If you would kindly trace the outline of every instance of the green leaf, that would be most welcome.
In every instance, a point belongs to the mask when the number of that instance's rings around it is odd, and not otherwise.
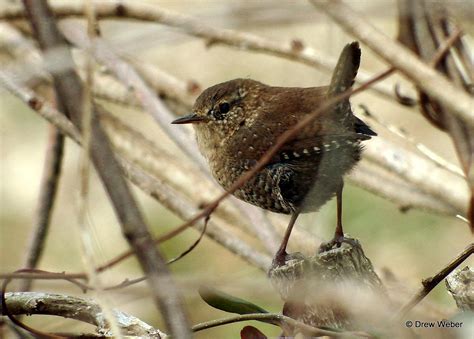
[[[205,286],[201,286],[198,291],[201,297],[205,302],[211,306],[220,310],[232,313],[240,314],[263,313],[270,313],[262,308],[250,302],[210,287]]]

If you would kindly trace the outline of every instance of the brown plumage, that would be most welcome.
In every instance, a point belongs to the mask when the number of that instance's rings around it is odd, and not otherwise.
[[[277,140],[281,134],[293,126],[307,115],[315,111],[329,96],[336,95],[350,88],[357,72],[360,56],[360,51],[357,44],[346,45],[330,86],[305,88],[289,87],[274,87],[249,79],[236,79],[213,86],[205,90],[197,99],[191,115],[178,119],[173,123],[193,123],[199,148],[209,163],[212,174],[224,189],[228,189],[243,173],[252,167]],[[284,260],[286,244],[293,223],[300,212],[316,211],[331,198],[342,191],[343,175],[349,171],[360,158],[361,148],[360,141],[369,139],[375,133],[352,113],[349,101],[345,99],[332,109],[322,113],[291,140],[287,142],[267,165],[243,186],[234,193],[236,197],[262,208],[275,212],[294,215],[277,258]],[[335,238],[343,238],[342,227],[338,219],[338,229]]]

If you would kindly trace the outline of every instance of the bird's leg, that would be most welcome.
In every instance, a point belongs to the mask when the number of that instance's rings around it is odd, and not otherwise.
[[[286,250],[292,230],[297,218],[298,218],[300,212],[299,211],[295,211],[291,216],[291,218],[288,225],[281,244],[274,257],[272,266],[278,266],[283,265],[288,254]]]
[[[336,192],[337,212],[337,223],[335,232],[334,239],[335,240],[339,238],[344,237],[344,235],[342,223],[342,193],[344,185],[344,183],[341,179],[341,182]]]
[[[330,249],[335,245],[338,247],[340,246],[342,242],[346,242],[355,245],[355,241],[353,239],[347,238],[344,235],[342,223],[342,194],[344,183],[341,179],[341,182],[337,189],[336,193],[337,205],[337,221],[336,228],[334,236],[332,240],[326,243],[322,243],[319,249],[319,253],[324,252]]]

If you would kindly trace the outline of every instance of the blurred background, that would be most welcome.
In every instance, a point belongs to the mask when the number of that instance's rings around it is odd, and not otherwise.
[[[344,223],[346,232],[358,239],[379,274],[389,271],[395,276],[408,299],[420,286],[421,279],[433,275],[472,241],[472,235],[463,221],[418,210],[401,211],[398,206],[352,185],[347,185],[344,195]],[[271,85],[308,87],[328,84],[331,75],[304,65],[279,58],[218,45],[207,48],[204,41],[164,26],[127,21],[102,20],[100,24],[102,35],[119,53],[135,60],[152,63],[183,80],[195,80],[202,88],[238,77],[248,77]],[[0,269],[3,274],[22,268],[32,227],[46,147],[48,124],[19,100],[0,88],[0,172]],[[295,39],[336,58],[344,45],[353,39],[306,1],[219,1],[215,0],[187,1],[156,1],[146,2],[191,15],[209,25],[251,32],[272,40],[284,42]],[[227,316],[224,312],[213,309],[202,301],[196,291],[200,284],[208,284],[255,303],[273,312],[281,312],[282,302],[269,283],[265,273],[245,262],[210,240],[204,239],[192,253],[170,267],[184,294],[193,324]],[[78,195],[79,147],[68,140],[60,186],[45,252],[38,268],[58,272],[72,272],[83,271],[77,227]],[[458,164],[450,138],[433,127],[417,112],[366,92],[352,99],[353,105],[364,104],[381,119],[406,131],[409,136],[430,148],[450,162]],[[91,189],[88,207],[88,218],[93,230],[96,261],[104,262],[127,248],[104,190],[95,174],[91,178]],[[106,296],[111,306],[133,315],[159,328],[163,328],[160,317],[150,297],[145,282],[121,290],[108,292]],[[388,36],[395,37],[397,30],[397,10],[395,1],[347,1]],[[184,222],[134,187],[134,192],[154,234],[160,234]],[[331,201],[317,213],[303,215],[296,224],[323,240],[331,237],[335,223],[335,201]],[[126,121],[132,121],[134,126],[156,142],[170,143],[170,149],[179,152],[150,117],[141,111],[109,105],[109,109]],[[74,321],[48,317],[34,316],[27,322],[46,331],[85,329],[90,332],[93,328]],[[140,276],[141,272],[135,259],[129,259],[103,275],[105,282],[113,284]],[[160,246],[166,257],[171,259],[190,245],[199,235],[195,229],[190,230]],[[442,282],[423,302],[450,313],[455,311],[455,305]],[[474,12],[472,4],[467,1],[455,1],[453,7],[467,34],[472,33]],[[215,338],[236,337],[245,324],[239,323],[200,332],[198,338]],[[34,290],[67,293],[85,297],[78,289],[64,282],[39,282],[34,283]],[[372,73],[385,70],[386,66],[362,45],[362,69]],[[278,328],[260,323],[255,325],[270,337],[280,333]],[[400,82],[405,88],[412,89],[401,77],[391,77],[389,83]],[[0,49],[1,65],[10,65],[13,61],[4,57]],[[17,2],[4,0],[0,6],[7,6]],[[473,257],[465,264],[474,265]]]

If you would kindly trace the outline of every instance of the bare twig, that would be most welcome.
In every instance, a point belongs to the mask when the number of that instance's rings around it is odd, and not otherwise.
[[[70,22],[61,23],[61,28],[67,39],[94,55],[99,61],[107,65],[126,86],[133,89],[134,94],[144,107],[160,125],[165,126],[169,125],[176,118],[138,75],[133,68],[115,54],[111,49],[107,47],[105,42],[99,38],[94,39],[93,43],[88,37],[81,26],[76,23]],[[183,127],[171,130],[169,128],[166,132],[186,153],[190,157],[203,168],[206,168],[202,157],[196,145],[191,140],[189,133],[188,134]]]
[[[459,118],[466,122],[469,126],[474,127],[474,114],[472,110],[474,106],[474,99],[459,89],[433,69],[427,65],[405,48],[393,41],[389,39],[382,33],[369,24],[367,20],[363,18],[340,0],[328,1],[320,1],[310,0],[313,5],[324,11],[329,15],[350,34],[355,36],[370,47],[377,54],[396,68],[429,95],[436,98],[442,104],[451,110]]]
[[[106,188],[122,227],[122,231],[137,255],[143,269],[149,278],[149,284],[157,305],[161,310],[168,328],[173,335],[182,338],[190,338],[188,322],[182,306],[181,298],[171,278],[163,259],[157,249],[153,246],[148,229],[143,219],[123,177],[119,166],[115,159],[107,137],[100,126],[97,116],[93,113],[92,134],[93,142],[91,152],[94,164]],[[25,6],[34,31],[42,48],[47,50],[57,46],[64,46],[64,40],[56,25],[52,14],[45,1],[38,1],[24,0]],[[69,70],[59,74],[53,74],[58,101],[61,105],[61,109],[70,117],[75,125],[80,129],[81,123],[81,111],[82,89],[78,78],[73,71]],[[73,63],[70,54],[66,50],[63,56],[67,61]]]
[[[344,337],[372,337],[369,334],[361,332],[348,332],[332,331],[310,326],[281,314],[265,313],[253,313],[251,314],[247,314],[237,315],[232,317],[214,320],[198,324],[192,327],[194,333],[196,332],[227,324],[238,322],[254,320],[262,321],[268,323],[275,323],[283,325],[284,324],[298,328],[309,335],[314,336]]]
[[[202,238],[206,231],[210,216],[208,216],[204,221],[204,225],[200,234],[200,235],[192,245],[173,259],[168,260],[167,265],[171,264],[179,260],[188,254],[194,249],[196,248],[196,247],[200,242]]]
[[[420,188],[425,191],[428,190],[430,195],[439,196],[444,196],[446,190],[439,190],[439,186],[434,181],[432,184],[426,185],[426,181],[432,180],[438,176],[430,176],[430,179],[426,179],[424,175],[418,175],[418,180],[414,177],[407,179],[412,182],[417,182],[416,187]],[[433,57],[431,58],[430,65],[434,66],[440,61],[449,50],[452,45],[459,39],[461,32],[456,30],[437,50]],[[371,149],[376,149],[378,153],[383,153],[384,148],[383,145],[376,145],[379,143],[384,143],[384,139],[379,139],[371,143],[368,158],[378,162],[378,156],[374,155]],[[463,204],[468,198],[464,196],[460,199],[451,201],[452,206],[461,211],[463,210]],[[394,162],[392,168],[391,168],[393,172],[397,172],[403,177],[405,173],[410,175],[414,173],[406,173],[404,168]],[[429,171],[421,170],[425,173],[437,173],[436,166]],[[467,191],[458,185],[455,190],[459,192]],[[409,161],[410,157],[408,155],[405,159]],[[439,164],[439,162],[433,160],[434,164]],[[422,168],[424,166],[418,166],[418,169]],[[407,155],[411,153],[407,151]],[[428,159],[432,160],[429,156]]]
[[[397,314],[395,318],[397,320],[401,319],[426,296],[444,279],[457,267],[465,260],[474,253],[474,243],[471,243],[468,247],[455,258],[448,264],[444,267],[436,274],[432,277],[427,278],[422,281],[423,286],[410,300],[407,304],[403,306]]]
[[[464,60],[459,57],[462,52],[461,30],[455,24],[449,20],[447,8],[440,4],[433,5],[423,0],[415,2],[403,0],[398,0],[399,13],[399,40],[417,54],[424,61],[436,54],[442,41],[450,37],[446,42],[454,45],[439,65],[431,61],[430,65],[447,78],[463,92],[468,95],[472,93],[470,86],[472,82],[466,70],[473,67],[473,60]],[[471,232],[474,232],[474,175],[470,168],[474,168],[474,129],[458,116],[453,113],[451,108],[442,103],[435,97],[419,88],[420,108],[422,115],[435,126],[449,135],[453,141],[457,155],[471,191],[471,196],[467,216],[470,222]]]
[[[30,270],[34,272],[31,272],[28,270],[22,270],[21,272],[7,273],[0,273],[0,279],[22,279],[45,280],[58,280],[81,279],[87,279],[87,276],[83,273],[64,273],[66,272],[58,273],[50,272],[35,270]]]
[[[336,59],[325,55],[320,51],[304,45],[295,49],[293,40],[284,43],[243,32],[209,26],[191,16],[186,15],[163,9],[157,6],[128,0],[112,0],[107,2],[101,1],[95,1],[95,7],[98,18],[125,18],[154,22],[178,28],[193,36],[205,39],[209,46],[223,44],[241,49],[273,55],[308,65],[331,73],[336,64]],[[52,3],[55,14],[58,18],[70,16],[83,16],[83,8],[81,2]],[[22,19],[25,15],[20,8],[11,7],[0,12],[0,19]],[[391,86],[382,82],[372,87],[377,93],[398,102]],[[358,73],[357,81],[363,83],[370,79],[373,75],[362,72]]]
[[[136,70],[147,83],[151,87],[157,91],[163,91],[164,94],[169,97],[177,100],[189,108],[190,110],[194,103],[195,97],[201,91],[200,87],[197,83],[189,81],[183,81],[158,68],[156,65],[148,63],[142,61],[138,62],[128,57],[128,63],[132,64]]]
[[[449,51],[449,50],[461,37],[463,33],[460,29],[456,29],[450,36],[447,40],[445,40],[441,46],[437,49],[435,55],[431,58],[433,59],[429,62],[429,66],[435,68]]]
[[[96,303],[90,300],[69,296],[57,294],[32,292],[18,292],[16,293],[6,293],[5,297],[8,310],[15,315],[29,315],[36,314],[60,316],[66,318],[74,319],[83,322],[96,326],[99,333],[105,333],[110,335],[109,326],[105,320],[100,306]],[[117,310],[113,310],[114,317],[123,333],[127,335],[165,338],[166,334],[133,316]],[[5,314],[2,310],[0,313]]]
[[[432,161],[441,167],[463,178],[464,174],[460,168],[454,164],[446,160],[424,144],[417,141],[403,130],[395,125],[389,123],[374,115],[370,112],[366,106],[361,105],[362,110],[367,120],[383,128],[395,136],[396,136],[407,142],[410,145],[416,148],[422,154],[428,159]]]
[[[438,200],[443,200],[449,207],[450,211],[456,211],[456,214],[466,215],[466,202],[469,196],[469,191],[465,183],[465,179],[439,166],[434,162],[423,156],[418,155],[416,151],[409,150],[405,147],[394,144],[383,138],[374,138],[371,142],[367,144],[365,151],[365,158],[371,162],[377,163],[392,173],[397,173],[400,178],[414,186],[419,190]],[[453,177],[449,186],[443,184],[445,176]],[[429,177],[425,173],[430,173]]]
[[[167,265],[171,264],[181,259],[192,251],[200,242],[206,231],[208,223],[210,218],[209,217],[204,220],[204,225],[200,234],[198,238],[191,246],[174,258],[167,261]],[[115,286],[108,287],[107,290],[112,290],[126,287],[146,280],[146,276],[131,280],[127,280]],[[112,266],[104,265],[96,269],[98,271],[102,271]],[[113,264],[120,262],[118,261],[114,261]]]
[[[43,253],[44,245],[48,232],[51,217],[59,181],[61,166],[63,157],[64,141],[64,137],[56,127],[50,125],[45,163],[42,176],[37,210],[35,217],[35,229],[32,234],[31,240],[27,252],[27,256],[25,264],[25,268],[36,268],[39,261]],[[26,291],[30,289],[32,284],[32,280],[24,280],[20,288],[21,290]]]
[[[146,193],[152,196],[165,206],[179,215],[182,219],[187,219],[197,214],[199,210],[194,202],[186,198],[179,192],[167,185],[163,182],[152,177],[141,169],[122,163],[127,177]],[[238,235],[221,226],[223,222],[216,223],[212,220],[209,222],[210,226],[206,231],[206,235],[232,252],[261,270],[266,271],[270,265],[271,261],[270,257],[257,250],[252,246],[241,240]],[[130,251],[126,251],[98,268],[101,271],[118,263],[132,254]],[[165,235],[155,238],[154,243],[160,243],[170,239],[167,232]],[[203,224],[196,223],[197,228],[202,230]]]
[[[81,254],[82,261],[88,276],[89,284],[94,287],[93,291],[93,295],[100,305],[106,319],[110,325],[111,331],[119,338],[123,338],[110,306],[110,299],[108,293],[102,293],[104,289],[103,281],[95,269],[97,265],[94,256],[94,246],[92,233],[87,218],[87,205],[89,194],[89,185],[91,166],[90,160],[92,141],[92,129],[93,103],[92,91],[94,79],[93,76],[93,58],[87,53],[85,70],[86,74],[86,80],[83,88],[81,125],[82,137],[82,143],[79,174],[80,178],[78,204],[78,223]],[[85,1],[85,13],[87,20],[87,32],[92,41],[96,33],[96,20],[94,10],[90,0]]]
[[[204,219],[204,225],[198,238],[191,245],[191,246],[181,253],[176,257],[167,261],[168,265],[173,263],[179,260],[191,252],[199,244],[203,237],[206,232],[207,227],[210,217]],[[118,256],[108,263],[101,266],[96,269],[99,272],[103,271],[113,266],[117,263],[125,259],[125,256],[122,257]],[[106,289],[115,289],[121,287],[128,286],[142,281],[146,279],[146,276],[141,278],[137,278],[132,281],[128,281],[125,283],[121,283],[120,285],[108,288]]]
[[[420,189],[402,179],[396,174],[381,167],[376,163],[369,161],[361,161],[355,169],[349,174],[348,179],[356,185],[361,187],[398,205],[400,209],[407,210],[413,208],[418,208],[427,209],[433,211],[445,211],[446,214],[454,216],[457,210],[452,207],[440,202],[438,198],[434,198],[430,193]],[[395,195],[392,194],[393,191],[399,191],[399,194]]]
[[[46,333],[29,326],[25,324],[19,319],[14,316],[10,311],[7,304],[6,299],[6,293],[7,287],[11,280],[12,279],[8,278],[3,281],[0,294],[1,309],[1,313],[7,316],[11,323],[20,328],[32,334],[37,337],[42,338],[51,338],[55,339],[59,338],[63,338],[62,336]],[[30,270],[28,269],[22,269],[25,270]],[[23,270],[18,270],[21,271]]]

